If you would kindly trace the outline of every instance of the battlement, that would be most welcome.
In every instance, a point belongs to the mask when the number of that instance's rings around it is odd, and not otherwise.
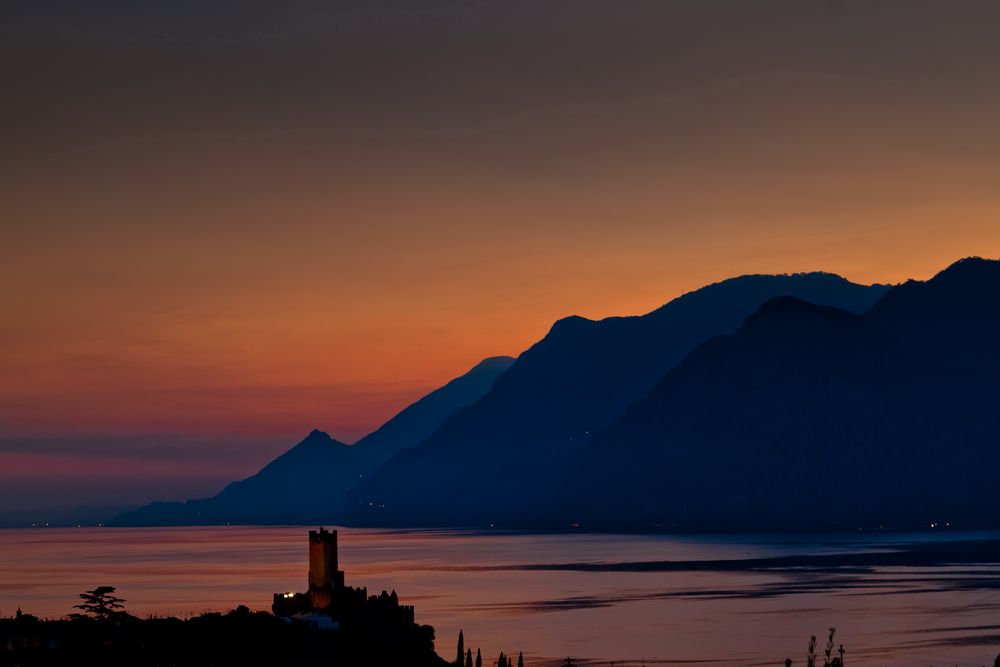
[[[308,534],[310,542],[320,544],[331,543],[336,549],[337,539],[337,530],[327,531],[323,526],[317,531],[310,530]]]

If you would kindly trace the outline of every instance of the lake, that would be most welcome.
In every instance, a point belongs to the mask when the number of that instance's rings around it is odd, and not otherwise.
[[[515,655],[523,650],[527,665],[550,665],[570,655],[581,664],[661,664],[695,662],[707,664],[782,665],[786,656],[803,665],[809,636],[815,634],[821,651],[829,627],[837,627],[836,644],[844,643],[848,665],[987,665],[1000,651],[1000,558],[963,558],[960,564],[905,564],[878,559],[905,544],[930,544],[967,539],[1000,540],[1000,533],[856,536],[659,536],[340,529],[340,563],[349,585],[367,586],[370,593],[396,589],[403,603],[416,605],[417,621],[436,627],[438,653],[451,659],[460,627],[470,647],[481,647],[488,666],[501,650]],[[186,615],[242,605],[268,610],[273,592],[306,590],[307,527],[201,527],[142,529],[87,528],[0,530],[0,615],[11,615],[18,606],[39,616],[61,616],[71,612],[78,592],[100,585],[115,585],[132,613]],[[875,554],[871,563],[850,561],[858,554]]]

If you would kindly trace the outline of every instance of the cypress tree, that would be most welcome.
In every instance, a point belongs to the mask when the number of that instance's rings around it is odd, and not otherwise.
[[[458,641],[457,652],[457,657],[455,663],[458,667],[462,667],[464,662],[465,653],[464,646],[464,634],[462,630],[460,630]]]

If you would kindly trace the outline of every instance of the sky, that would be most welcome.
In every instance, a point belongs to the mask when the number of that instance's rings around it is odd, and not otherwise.
[[[112,505],[209,494],[228,481],[251,473],[316,427],[351,443],[419,396],[494,354],[519,354],[566,314],[599,317],[647,312],[686,291],[738,274],[827,270],[859,282],[894,282],[929,276],[963,255],[1000,256],[1000,39],[1000,5],[992,1],[860,0],[490,0],[240,1],[7,0],[0,10],[0,133],[0,506],[0,514],[76,504]]]

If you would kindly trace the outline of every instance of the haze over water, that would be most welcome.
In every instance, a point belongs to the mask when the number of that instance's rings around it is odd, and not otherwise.
[[[570,656],[602,662],[625,660],[648,664],[695,661],[713,664],[782,664],[785,656],[803,664],[809,635],[816,635],[822,647],[828,628],[834,625],[853,665],[984,665],[1000,652],[1000,568],[994,563],[948,567],[804,568],[764,571],[614,571],[621,564],[660,561],[708,561],[886,550],[899,543],[970,537],[966,534],[906,536],[721,536],[697,537],[567,534],[519,534],[341,529],[341,565],[349,585],[367,586],[370,593],[396,589],[403,603],[416,605],[417,621],[435,626],[439,654],[451,658],[459,628],[464,629],[467,646],[483,648],[484,658],[523,650],[528,664],[542,664]],[[144,529],[33,529],[0,531],[0,614],[9,615],[19,606],[29,613],[56,617],[69,613],[79,591],[99,585],[116,585],[133,614],[184,614],[246,606],[269,609],[272,592],[305,589],[307,566],[306,527],[201,527]],[[603,564],[605,571],[581,571],[577,564]],[[570,569],[524,569],[539,565]]]

